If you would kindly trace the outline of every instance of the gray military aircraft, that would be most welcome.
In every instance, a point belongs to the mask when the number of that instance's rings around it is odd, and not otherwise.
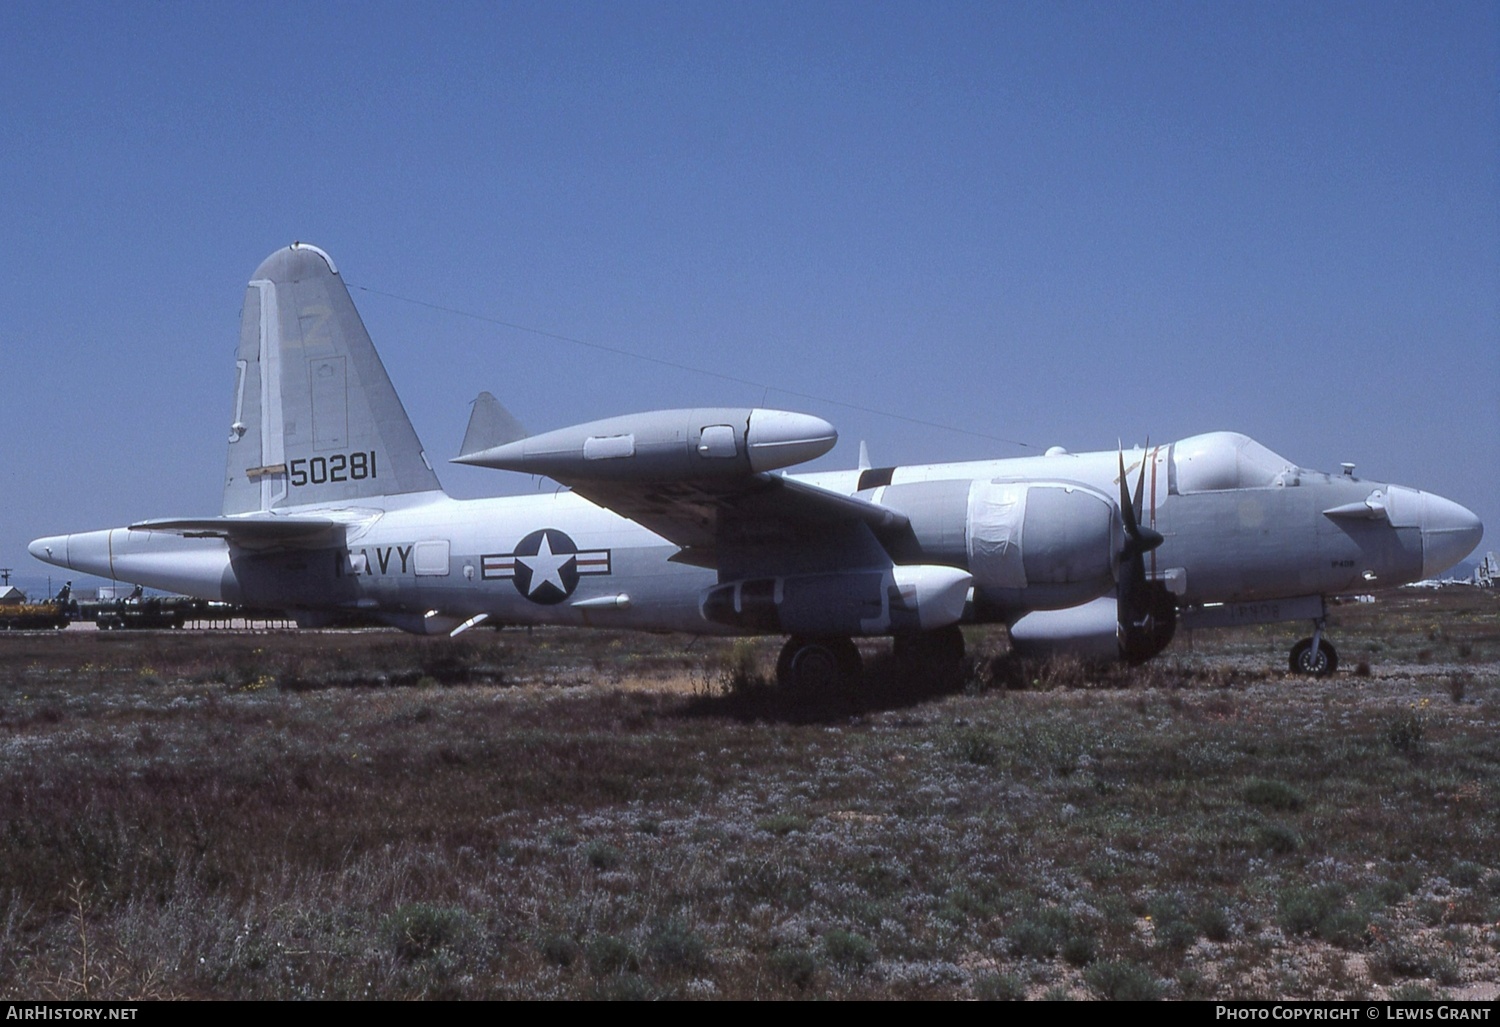
[[[1005,623],[1018,650],[1141,662],[1165,649],[1177,628],[1307,619],[1314,632],[1290,651],[1294,671],[1330,674],[1338,659],[1323,630],[1327,597],[1432,577],[1470,553],[1483,533],[1479,519],[1457,503],[1406,487],[1301,469],[1240,433],[1214,432],[1144,449],[879,468],[793,475],[776,472],[826,453],[838,436],[820,417],[768,409],[700,408],[620,416],[528,437],[488,393],[477,399],[458,463],[550,476],[570,489],[516,497],[456,501],[444,493],[331,258],[316,247],[296,243],[264,260],[246,290],[237,360],[222,514],[41,538],[28,547],[38,559],[74,570],[208,599],[290,610],[304,626],[356,611],[409,631],[458,633],[481,624],[602,626],[706,633],[787,634],[777,674],[788,687],[814,687],[852,678],[860,667],[854,637],[891,636],[901,658],[941,662],[963,654],[962,623]]]

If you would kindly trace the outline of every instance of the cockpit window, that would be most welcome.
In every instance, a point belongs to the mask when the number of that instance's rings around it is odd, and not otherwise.
[[[1299,469],[1285,459],[1246,436],[1238,433],[1216,432],[1189,438],[1176,443],[1173,448],[1173,467],[1176,490],[1183,493],[1291,486],[1299,483]]]

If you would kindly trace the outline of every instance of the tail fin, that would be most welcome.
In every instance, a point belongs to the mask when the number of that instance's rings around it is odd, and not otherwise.
[[[461,456],[471,454],[526,438],[528,433],[518,420],[505,409],[491,393],[484,391],[475,400],[460,452]]]
[[[317,247],[296,243],[269,256],[254,273],[244,300],[222,513],[232,515],[316,503],[335,503],[388,495],[440,490],[440,484],[331,258]]]

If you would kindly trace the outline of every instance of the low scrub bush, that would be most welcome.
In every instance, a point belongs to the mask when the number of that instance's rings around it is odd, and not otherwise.
[[[661,967],[681,971],[699,973],[707,970],[709,966],[708,949],[703,939],[695,932],[679,921],[671,920],[656,926],[649,935],[646,946],[647,954],[654,963]]]
[[[589,968],[595,974],[600,976],[614,974],[633,973],[639,970],[640,963],[638,955],[629,941],[619,936],[606,934],[596,936],[588,941],[585,948]]]
[[[1288,934],[1316,937],[1345,948],[1353,948],[1362,944],[1369,922],[1368,915],[1348,902],[1347,889],[1337,883],[1310,887],[1292,887],[1283,892],[1278,899],[1279,923]]]
[[[1299,790],[1282,781],[1269,779],[1251,778],[1246,783],[1242,793],[1246,802],[1252,805],[1282,811],[1298,811],[1305,805],[1306,798]]]
[[[1100,998],[1118,1001],[1156,1001],[1162,997],[1163,990],[1161,985],[1148,969],[1127,960],[1109,960],[1094,964],[1085,971],[1084,978],[1091,990]]]
[[[975,978],[972,985],[975,997],[982,1001],[1017,1001],[1024,1000],[1026,996],[1026,988],[1024,980],[1012,974],[986,973]]]
[[[846,970],[856,971],[863,970],[874,962],[876,957],[876,950],[869,940],[856,933],[838,928],[828,932],[823,939],[823,952],[830,962]]]
[[[799,949],[779,949],[770,954],[768,961],[769,967],[775,977],[800,991],[804,991],[812,986],[817,972],[817,960],[811,952]]]
[[[1384,738],[1396,752],[1408,755],[1415,754],[1421,748],[1426,732],[1426,700],[1419,704],[1413,704],[1407,709],[1388,717],[1384,725]]]
[[[386,917],[382,924],[382,933],[396,956],[404,961],[415,961],[432,957],[445,950],[454,950],[466,947],[480,933],[473,919],[464,909],[418,902],[400,906]]]

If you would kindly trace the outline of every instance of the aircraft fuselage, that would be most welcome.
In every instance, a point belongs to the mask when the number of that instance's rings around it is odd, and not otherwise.
[[[302,549],[233,547],[224,540],[120,528],[36,540],[32,553],[76,571],[215,600],[298,610],[342,609],[418,619],[438,610],[437,629],[483,613],[498,624],[549,624],[715,632],[732,630],[706,621],[700,612],[701,594],[721,580],[715,571],[671,560],[680,548],[636,524],[569,492],[459,501],[434,491],[337,508],[347,524],[340,544]],[[1448,560],[1457,545],[1471,545],[1459,507],[1435,496],[1381,483],[1296,469],[1277,483],[1184,491],[1177,479],[1175,445],[1127,453],[1127,474],[1136,475],[1142,458],[1147,458],[1142,519],[1165,539],[1147,558],[1149,577],[1165,582],[1181,606],[1330,594],[1414,581]],[[1010,483],[1031,487],[1042,481],[1106,498],[1118,490],[1117,453],[1101,452],[903,467],[876,472],[871,486],[871,472],[850,471],[790,476],[834,491],[860,495],[913,515],[917,546],[901,562],[940,564],[973,571],[974,529],[965,522],[972,505],[926,517],[921,509],[903,509],[903,487],[924,486],[936,496],[961,496]],[[1051,602],[1020,565],[1016,581],[977,582],[970,619],[1004,620],[1026,610],[1071,606],[1105,594],[1114,583],[1102,574]],[[1327,516],[1324,511],[1366,502],[1373,495],[1384,496],[1392,509],[1381,516]],[[953,522],[945,538],[924,529],[935,517]],[[1015,548],[1026,550],[1026,527],[1021,523]],[[1205,449],[1202,436],[1178,444]]]

